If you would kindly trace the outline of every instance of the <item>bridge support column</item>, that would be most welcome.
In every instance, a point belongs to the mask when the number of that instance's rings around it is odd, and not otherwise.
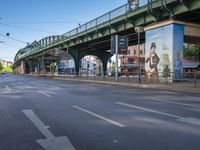
[[[70,55],[74,58],[75,66],[74,76],[75,75],[79,75],[80,67],[80,63],[81,59],[79,50],[73,50],[71,49],[68,51]]]
[[[34,60],[29,60],[28,63],[29,67],[29,71],[27,71],[31,74],[34,73],[35,68],[35,64]]]
[[[146,36],[146,43],[145,47],[146,51],[145,56],[145,69],[149,81],[158,82],[165,82],[167,78],[169,81],[173,81],[174,79],[178,79],[182,78],[182,74],[183,66],[182,64],[183,56],[184,32],[184,25],[180,23],[171,20],[167,22],[158,23],[154,25],[146,27],[145,26]]]
[[[42,74],[46,74],[46,67],[45,69],[46,64],[45,66],[45,61],[44,54],[42,54]]]
[[[105,76],[107,73],[107,63],[110,58],[112,55],[111,53],[104,51],[100,51],[97,55],[101,60],[102,61],[103,69],[103,75]]]
[[[25,65],[24,61],[20,61],[22,62],[18,62],[20,63],[16,65],[18,66],[15,67],[15,73],[18,74],[24,74],[25,72]]]

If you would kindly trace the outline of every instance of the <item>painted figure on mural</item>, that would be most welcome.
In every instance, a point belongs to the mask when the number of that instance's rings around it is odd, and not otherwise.
[[[159,82],[158,69],[158,67],[157,66],[160,61],[160,59],[156,53],[155,51],[156,49],[156,45],[154,41],[151,45],[149,56],[146,61],[146,63],[149,63],[149,70],[147,70],[147,73],[148,81],[153,82]]]
[[[170,74],[171,70],[169,69],[169,65],[166,65],[163,71],[163,77],[165,78],[170,77]]]
[[[182,72],[181,74],[182,68],[182,59],[180,58],[182,58],[180,53],[177,49],[175,56],[175,61],[174,59],[175,63],[174,61],[174,67],[175,79],[181,79],[182,77]]]

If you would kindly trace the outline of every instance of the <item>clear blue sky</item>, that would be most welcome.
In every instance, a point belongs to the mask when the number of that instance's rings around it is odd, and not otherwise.
[[[79,22],[83,24],[83,23],[91,20],[102,15],[107,12],[112,10],[126,3],[128,0],[1,0],[0,7],[0,41],[4,41],[4,43],[0,43],[0,58],[5,60],[9,60],[13,61],[15,55],[19,49],[24,47],[27,44],[10,39],[13,38],[26,42],[25,41],[30,43],[35,40],[39,40],[44,37],[51,35],[58,34],[62,34],[78,26]],[[5,36],[7,32],[10,33],[10,38]]]

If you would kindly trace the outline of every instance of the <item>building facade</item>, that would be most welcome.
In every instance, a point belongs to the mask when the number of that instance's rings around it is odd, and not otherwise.
[[[8,67],[14,64],[13,63],[13,62],[0,59],[1,64],[2,62],[3,67]]]
[[[131,74],[133,75],[138,73],[139,71],[139,64],[142,72],[144,70],[145,58],[145,48],[144,44],[141,44],[140,47],[140,49],[138,49],[138,45],[129,46],[128,49],[127,55],[124,55],[120,56],[120,63],[121,61],[120,66],[121,74],[124,75],[131,75]]]
[[[80,74],[83,75],[94,76],[103,74],[102,73],[102,63],[100,59],[98,57],[94,56],[88,56],[84,57],[81,61],[81,63]]]

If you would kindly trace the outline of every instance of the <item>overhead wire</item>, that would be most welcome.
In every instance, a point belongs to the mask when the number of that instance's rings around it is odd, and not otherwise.
[[[7,47],[12,47],[13,48],[20,49],[22,46],[17,45],[8,43],[9,42],[6,42],[3,44]]]
[[[8,36],[0,33],[0,36],[9,38],[10,39],[14,40],[18,42],[28,44],[30,42],[20,40],[20,39],[15,38],[10,36],[11,35]]]
[[[84,21],[5,21],[1,23],[10,24],[74,24],[77,23],[75,24],[86,23]]]
[[[18,26],[5,23],[0,22],[0,25],[9,26],[10,27],[23,29],[28,30],[40,32],[54,34],[59,34],[59,33],[48,31],[40,29],[27,27],[22,26]]]

